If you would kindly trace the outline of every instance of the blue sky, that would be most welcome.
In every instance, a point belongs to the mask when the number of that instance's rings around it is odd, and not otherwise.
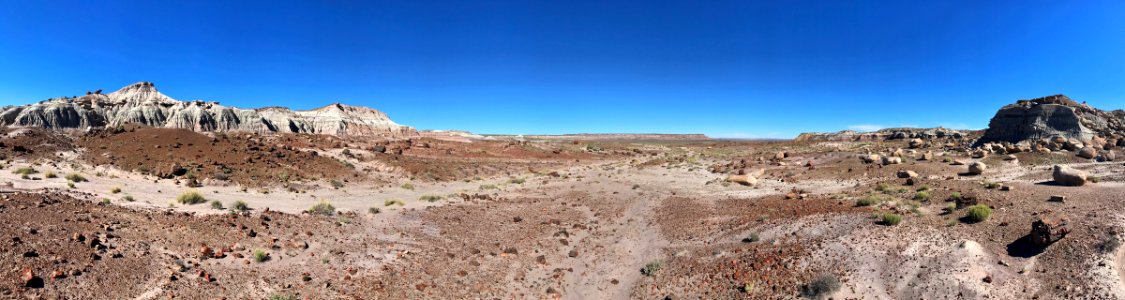
[[[1125,106],[1125,1],[666,1],[310,1],[306,3],[279,1],[0,1],[0,104],[21,104],[98,89],[113,90],[136,81],[152,81],[164,93],[181,100],[204,99],[240,107],[280,105],[304,110],[335,102],[369,106],[387,112],[395,121],[422,129],[459,129],[482,133],[577,133],[622,132],[703,133],[719,137],[791,137],[801,132],[903,126],[983,128],[998,107],[1016,100],[1061,93],[1109,110]]]

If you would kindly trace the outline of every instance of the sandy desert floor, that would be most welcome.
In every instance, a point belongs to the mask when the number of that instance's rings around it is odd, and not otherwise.
[[[495,141],[461,142],[431,141],[420,151],[417,142],[402,154],[377,153],[342,141],[340,147],[293,143],[292,153],[314,152],[348,166],[350,171],[305,169],[303,180],[283,183],[263,182],[252,175],[270,171],[270,165],[243,164],[245,177],[223,180],[200,177],[201,186],[191,188],[184,177],[164,179],[112,162],[86,158],[105,140],[76,140],[75,147],[51,147],[49,155],[11,155],[0,174],[0,298],[139,299],[780,299],[792,298],[871,299],[1125,299],[1120,235],[1125,229],[1125,167],[1119,162],[1094,162],[1073,157],[1073,153],[1018,153],[1016,162],[995,153],[976,160],[958,149],[918,149],[937,153],[932,160],[917,160],[907,153],[904,164],[867,164],[861,155],[907,147],[904,142],[806,143],[782,142],[606,142],[595,147],[556,141],[514,146]],[[1026,240],[1034,217],[1049,213],[1066,215],[1070,234],[1044,249]],[[1050,166],[1061,163],[1091,172],[1099,181],[1075,188],[1050,184]],[[975,198],[992,209],[989,219],[969,222],[965,208],[948,208],[956,194]],[[760,174],[756,185],[746,186],[726,181],[727,176],[741,171]],[[979,176],[950,161],[983,161],[990,167]],[[177,203],[177,197],[193,190],[207,200],[198,204]],[[901,224],[887,225],[879,220],[885,212],[902,216]],[[911,186],[896,174],[902,169],[918,173]],[[335,209],[319,214],[306,211],[323,201]],[[28,166],[36,171],[26,176],[15,172]],[[237,200],[249,207],[244,212],[233,209]],[[1067,196],[1064,202],[1047,201],[1053,195]],[[86,181],[67,180],[69,174],[80,174]]]

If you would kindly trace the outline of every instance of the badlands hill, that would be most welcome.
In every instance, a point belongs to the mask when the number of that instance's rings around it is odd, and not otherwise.
[[[279,107],[272,107],[257,109],[245,109],[221,106],[218,102],[192,101],[180,101],[160,93],[151,82],[137,82],[111,93],[89,92],[84,96],[55,98],[34,104],[0,108],[0,126],[19,126],[58,129],[80,129],[114,127],[126,124],[137,124],[155,127],[188,129],[203,132],[305,133],[356,136],[404,136],[417,134],[413,128],[397,124],[391,120],[382,112],[370,108],[335,104],[307,111],[297,111]]]
[[[1017,143],[1022,142],[1038,142],[1042,140],[1057,138],[1072,139],[1085,142],[1097,138],[1120,140],[1125,134],[1125,110],[1104,111],[1094,108],[1084,103],[1079,103],[1062,94],[1028,100],[1020,100],[1015,103],[1002,107],[990,121],[988,128],[978,143],[999,142]]]

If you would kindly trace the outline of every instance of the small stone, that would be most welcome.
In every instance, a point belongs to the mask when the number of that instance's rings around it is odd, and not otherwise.
[[[1059,203],[1065,202],[1066,197],[1065,196],[1057,195],[1051,195],[1049,199],[1050,202],[1061,202]]]

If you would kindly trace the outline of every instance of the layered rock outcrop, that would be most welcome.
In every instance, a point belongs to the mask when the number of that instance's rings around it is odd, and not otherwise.
[[[799,135],[793,140],[798,141],[817,142],[824,141],[876,141],[910,139],[918,139],[927,140],[942,139],[959,140],[968,137],[973,132],[962,130],[957,130],[939,127],[937,128],[887,128],[872,132],[862,132],[847,130],[836,132],[817,132],[803,133]]]
[[[1015,103],[1002,107],[991,120],[988,128],[976,144],[981,145],[994,142],[1018,143],[1023,141],[1060,140],[1074,140],[1085,142],[1093,140],[1097,137],[1115,139],[1120,138],[1125,131],[1125,110],[1103,111],[1075,101],[1064,95],[1054,95],[1030,100],[1020,100]]]
[[[180,128],[204,132],[208,131],[221,132],[231,131],[265,133],[300,133],[363,136],[404,136],[417,134],[413,128],[397,124],[381,112],[370,108],[335,104],[307,111],[296,111],[278,107],[255,109],[245,109],[221,106],[218,102],[192,101],[178,101],[159,92],[151,82],[138,82],[109,94],[103,94],[99,91],[82,96],[57,98],[34,104],[0,108],[0,126],[20,126],[56,129],[80,129],[113,127],[125,124],[138,124],[155,127]]]

